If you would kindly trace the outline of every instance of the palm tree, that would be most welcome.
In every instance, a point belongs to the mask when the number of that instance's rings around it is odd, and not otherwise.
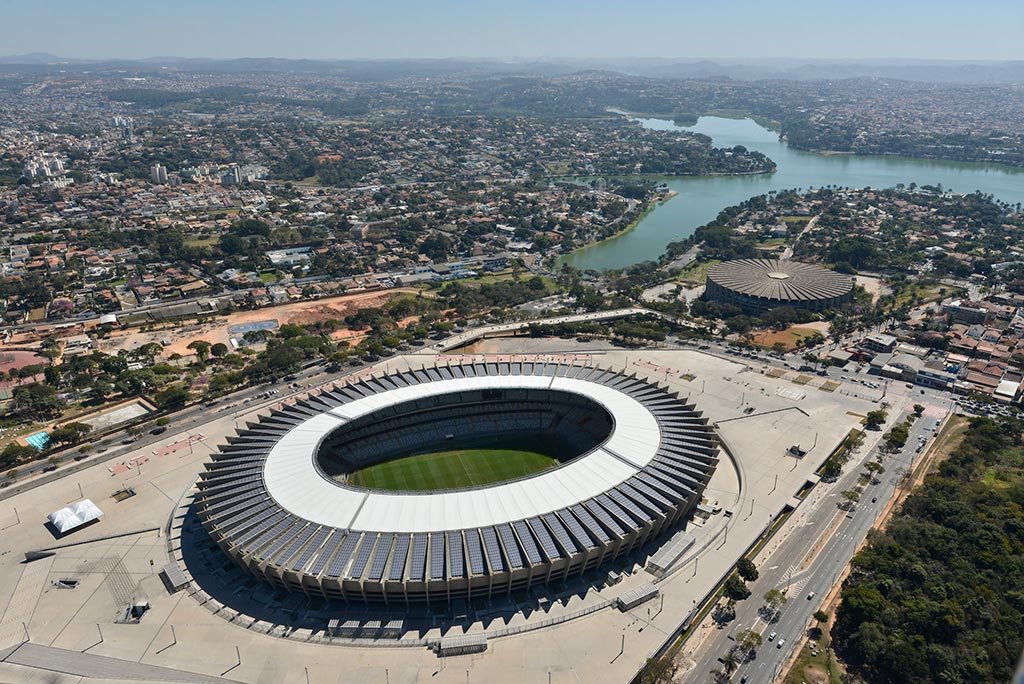
[[[731,674],[736,670],[740,663],[738,658],[733,650],[730,650],[722,659],[723,666],[727,674]]]

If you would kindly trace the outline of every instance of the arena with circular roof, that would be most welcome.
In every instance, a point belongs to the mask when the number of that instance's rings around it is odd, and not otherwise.
[[[837,307],[852,301],[854,281],[851,277],[816,265],[787,260],[765,259],[743,259],[722,262],[714,265],[708,270],[704,297],[711,301],[738,306],[746,313],[756,315],[780,306],[788,306],[818,312]]]
[[[487,362],[428,367],[361,379],[277,408],[228,439],[202,472],[194,505],[201,524],[221,549],[243,568],[277,586],[311,596],[377,605],[417,605],[502,596],[540,584],[560,583],[631,552],[680,523],[697,506],[718,462],[718,440],[694,405],[661,387],[621,371],[550,362]],[[500,448],[502,440],[514,440],[517,447],[538,442],[550,459],[542,468],[508,479],[485,478],[482,485],[463,480],[460,488],[425,491],[399,479],[385,490],[355,485],[357,473],[419,455],[443,452],[445,460],[472,453],[484,459],[509,457]],[[403,471],[415,480],[416,469]]]

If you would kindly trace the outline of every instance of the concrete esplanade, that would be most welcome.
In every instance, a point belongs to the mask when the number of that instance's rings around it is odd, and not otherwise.
[[[850,277],[813,264],[772,259],[742,259],[722,262],[711,267],[708,271],[704,297],[711,301],[738,306],[746,313],[756,315],[777,307],[786,306],[817,312],[837,307],[852,301],[854,280]]]
[[[244,569],[276,586],[308,595],[376,605],[445,604],[453,600],[498,597],[536,585],[563,581],[631,551],[679,524],[696,506],[718,463],[718,442],[706,419],[690,404],[664,388],[613,370],[549,362],[492,362],[439,366],[393,373],[340,386],[280,408],[243,428],[213,455],[201,477],[194,505],[201,523],[219,547]],[[441,451],[454,440],[541,434],[555,435],[570,453],[556,466],[534,475],[481,487],[425,492],[371,490],[352,486],[338,471],[340,462],[356,469],[431,450]]]

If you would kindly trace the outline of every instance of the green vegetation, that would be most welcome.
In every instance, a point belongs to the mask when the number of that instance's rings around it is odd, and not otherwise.
[[[1010,679],[1024,642],[1024,452],[1020,422],[972,418],[962,444],[907,499],[901,511],[882,532],[872,533],[867,547],[854,558],[852,573],[846,582],[832,635],[836,649],[854,675],[878,684],[1001,683]]]
[[[555,466],[557,462],[554,458],[529,448],[527,444],[507,444],[502,448],[483,448],[451,450],[411,456],[381,463],[358,471],[349,476],[349,481],[352,485],[374,489],[414,491],[427,491],[481,486],[535,474]]]
[[[865,424],[868,429],[878,429],[884,424],[887,418],[887,411],[883,409],[877,409],[868,412],[865,419]]]
[[[863,444],[864,438],[863,432],[856,430],[852,430],[843,441],[828,458],[822,467],[821,472],[821,476],[827,481],[832,481],[836,479],[842,471],[843,466],[847,463],[854,450]]]
[[[883,436],[887,448],[891,451],[897,451],[905,446],[908,438],[910,425],[908,421],[904,421],[895,425]]]

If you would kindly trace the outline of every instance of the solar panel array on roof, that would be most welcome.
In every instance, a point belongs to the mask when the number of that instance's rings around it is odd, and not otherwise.
[[[431,551],[431,570],[430,575],[431,579],[443,579],[445,576],[445,559],[444,536],[442,533],[432,534],[430,547]]]
[[[529,526],[535,537],[540,543],[541,548],[548,559],[553,560],[562,557],[562,554],[557,547],[553,539],[539,518],[532,518],[527,521]]]
[[[505,571],[506,565],[500,547],[495,530],[490,527],[480,529],[482,534],[489,564],[492,570],[496,572]]]
[[[547,514],[543,517],[545,522],[551,530],[554,537],[565,553],[571,555],[580,550],[578,545],[572,539],[570,535],[556,514]]]
[[[602,506],[598,505],[597,501],[592,500],[584,503],[586,510],[606,529],[610,530],[611,533],[617,536],[622,536],[625,531]]]
[[[381,540],[376,551],[369,575],[369,579],[374,580],[380,580],[383,575],[386,563],[387,563],[394,540],[397,535],[392,535],[390,538],[386,537]]]
[[[407,535],[400,535],[397,540],[390,569],[388,575],[389,581],[398,581],[403,579],[406,561],[410,544],[410,537]]]
[[[597,521],[584,506],[580,505],[571,506],[571,511],[590,534],[591,538],[599,541],[606,542],[610,540],[608,533]],[[566,517],[567,522],[571,517]]]
[[[348,575],[354,579],[361,578],[369,559],[371,553],[378,538],[378,535],[365,535],[354,562],[351,567]]]
[[[311,566],[308,574],[315,576],[319,576],[333,556],[335,552],[342,543],[345,536],[344,532],[335,530],[331,537],[327,541]]]
[[[409,579],[419,581],[424,579],[428,537],[422,534],[416,534],[414,538],[411,564],[409,571]]]
[[[298,570],[306,566],[331,532],[331,528],[320,527],[314,538],[292,564],[291,569]]]
[[[261,554],[264,559],[271,560],[286,546],[294,541],[297,529],[302,523],[289,519],[275,527],[267,536],[267,542],[273,540],[269,547]]]
[[[459,578],[465,576],[465,565],[462,538],[460,532],[450,531],[445,533],[447,541],[449,556],[448,555],[449,571],[452,578]]]
[[[469,567],[471,575],[480,575],[484,574],[485,570],[483,554],[483,550],[478,530],[467,530],[465,534],[466,543],[469,559]]]
[[[357,543],[362,536],[357,533],[350,533],[346,537],[339,550],[332,561],[326,575],[330,577],[340,577],[352,555]]]
[[[509,563],[512,568],[519,568],[524,567],[524,560],[511,528],[508,524],[503,524],[496,527],[506,553]]]

